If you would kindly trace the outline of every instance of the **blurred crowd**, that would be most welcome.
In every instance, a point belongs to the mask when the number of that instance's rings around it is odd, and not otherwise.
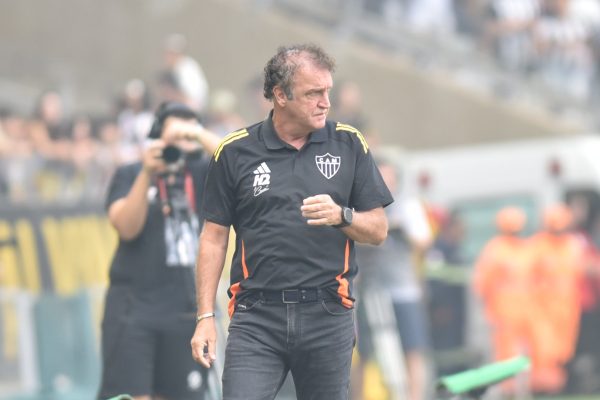
[[[208,83],[199,63],[186,52],[186,38],[178,33],[167,37],[164,42],[163,55],[164,64],[158,69],[154,83],[135,78],[125,83],[121,92],[114,99],[110,99],[110,112],[104,115],[93,113],[72,114],[67,108],[60,89],[52,89],[43,91],[29,113],[18,112],[7,105],[0,105],[0,200],[19,204],[89,202],[103,199],[110,177],[117,166],[139,160],[154,118],[154,111],[162,101],[175,101],[189,105],[202,117],[205,127],[223,135],[244,125],[244,120],[235,112],[237,98],[229,90],[214,90],[209,97]]]
[[[363,2],[365,8],[382,18],[390,26],[402,26],[419,35],[442,37],[453,34],[463,37],[474,43],[493,56],[501,66],[508,70],[531,78],[553,92],[579,102],[595,101],[595,90],[598,86],[598,69],[600,65],[600,2],[596,0],[376,0]]]
[[[238,112],[238,96],[228,89],[209,89],[209,84],[198,61],[186,52],[186,37],[177,33],[164,38],[163,64],[158,70],[155,81],[148,82],[135,78],[125,82],[119,94],[111,99],[108,114],[86,113],[76,114],[70,113],[60,89],[45,90],[39,96],[30,113],[19,112],[6,105],[0,104],[0,201],[16,204],[99,202],[104,198],[109,180],[117,166],[139,160],[159,104],[165,101],[174,101],[185,104],[198,113],[204,126],[221,137],[248,124]],[[336,83],[334,113],[336,118],[347,122],[361,129],[368,129],[362,108],[360,90],[353,81]],[[243,96],[253,114],[251,120],[263,119],[268,113],[272,105],[263,97],[262,75],[248,82]]]
[[[222,135],[244,125],[244,121],[236,111],[238,98],[231,90],[211,90],[200,65],[187,51],[185,36],[175,34],[166,37],[163,46],[163,66],[157,66],[157,74],[152,82],[133,79],[125,83],[120,94],[109,100],[111,112],[107,115],[88,113],[74,115],[65,108],[60,88],[44,91],[28,113],[14,110],[8,105],[0,105],[0,197],[20,202],[53,201],[78,201],[82,199],[97,199],[104,191],[108,177],[116,165],[137,159],[157,106],[162,100],[177,100],[190,106],[201,114],[206,126]],[[500,65],[511,71],[529,76],[562,97],[590,103],[596,101],[600,63],[600,0],[370,0],[361,2],[364,10],[383,19],[388,26],[402,26],[418,35],[443,37],[448,34],[469,38],[494,57]],[[351,84],[338,91],[348,98],[347,104],[336,104],[333,109],[341,119],[362,129],[364,124],[360,115],[360,93]],[[261,95],[260,79],[248,83],[248,97],[242,100],[256,105],[257,117],[268,110]]]

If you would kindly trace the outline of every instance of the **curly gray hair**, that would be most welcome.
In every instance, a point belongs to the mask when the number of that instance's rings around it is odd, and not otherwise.
[[[335,71],[335,61],[320,47],[314,44],[302,44],[283,47],[279,47],[276,54],[269,60],[264,69],[264,87],[263,94],[266,99],[271,100],[274,98],[273,89],[277,86],[282,88],[288,99],[292,100],[293,96],[292,90],[294,74],[298,68],[302,63],[302,59],[308,59],[317,66],[324,68],[331,72]]]

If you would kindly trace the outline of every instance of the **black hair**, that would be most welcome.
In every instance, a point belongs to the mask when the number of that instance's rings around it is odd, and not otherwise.
[[[157,139],[161,137],[164,123],[167,118],[171,116],[184,119],[194,119],[200,122],[200,119],[197,113],[187,106],[181,103],[173,102],[163,102],[158,108],[155,114],[155,118],[149,133],[148,138]]]

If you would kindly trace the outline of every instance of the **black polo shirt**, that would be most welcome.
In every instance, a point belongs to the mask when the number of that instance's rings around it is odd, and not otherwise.
[[[339,229],[329,226],[310,226],[299,210],[305,198],[320,194],[329,194],[336,203],[353,208],[357,211],[365,211],[390,204],[393,200],[376,166],[362,134],[351,126],[328,121],[324,128],[311,133],[305,145],[299,150],[281,140],[277,135],[270,114],[267,120],[228,135],[214,153],[207,177],[203,209],[206,219],[223,226],[233,226],[236,232],[236,247],[231,268],[231,284],[229,294],[233,301],[240,292],[250,289],[279,290],[289,288],[323,288],[338,293],[345,305],[352,306],[351,282],[357,271],[354,255],[354,243]]]
[[[161,326],[167,326],[175,319],[180,319],[183,313],[194,313],[196,304],[194,287],[188,283],[193,279],[193,269],[184,267],[166,267],[165,222],[158,188],[154,181],[148,189],[148,207],[147,216],[142,230],[137,237],[131,240],[120,240],[112,261],[110,272],[110,288],[118,288],[133,296],[126,301],[134,301],[130,312],[145,319],[157,321],[156,315],[162,315],[160,322]],[[127,196],[135,182],[143,166],[141,162],[119,167],[114,174],[107,194],[106,210],[116,201]],[[195,154],[188,157],[186,164],[192,175],[195,198],[195,209],[200,212],[203,188],[209,163],[208,155]],[[201,222],[203,217],[198,213],[198,217]]]

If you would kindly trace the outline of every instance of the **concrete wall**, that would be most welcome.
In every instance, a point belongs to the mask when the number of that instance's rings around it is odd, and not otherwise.
[[[266,61],[280,44],[310,41],[319,42],[339,60],[337,77],[356,80],[363,90],[365,109],[384,142],[417,148],[570,132],[576,129],[549,117],[502,104],[487,96],[474,94],[448,83],[447,79],[419,71],[406,61],[353,42],[340,42],[317,27],[299,23],[295,20],[274,12],[261,12],[249,7],[255,2],[238,0],[99,0],[0,0],[0,100],[32,107],[32,100],[44,87],[60,87],[73,111],[105,112],[110,108],[110,101],[129,78],[138,77],[154,83],[161,63],[161,44],[165,34],[181,31],[190,41],[190,53],[201,62],[212,88],[231,88],[241,96],[247,82],[260,74]],[[255,118],[246,98],[242,98],[241,111],[248,118]]]

